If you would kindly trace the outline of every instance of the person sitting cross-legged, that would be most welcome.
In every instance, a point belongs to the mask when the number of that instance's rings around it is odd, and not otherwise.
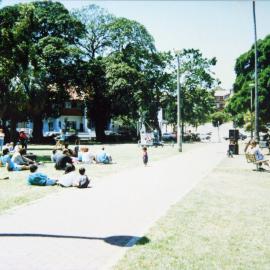
[[[28,176],[27,181],[29,185],[47,186],[51,186],[56,184],[57,181],[48,177],[46,174],[38,172],[37,171],[38,168],[37,165],[33,164],[34,165],[30,165],[30,170],[31,174]]]

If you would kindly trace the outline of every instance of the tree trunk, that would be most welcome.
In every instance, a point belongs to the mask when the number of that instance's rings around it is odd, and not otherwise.
[[[43,124],[42,117],[43,116],[40,115],[36,116],[33,120],[33,142],[38,143],[42,142],[43,136]]]
[[[154,117],[154,128],[157,129],[159,136],[160,139],[162,137],[162,133],[159,125],[158,118],[158,114],[157,111]]]
[[[16,131],[17,121],[12,119],[10,121],[10,141],[14,143],[14,147],[17,143],[19,138],[17,137],[19,136],[17,130]]]
[[[96,140],[100,142],[104,142],[105,140],[105,131],[104,133],[106,122],[103,118],[98,118],[100,119],[95,119],[95,128],[96,136]]]

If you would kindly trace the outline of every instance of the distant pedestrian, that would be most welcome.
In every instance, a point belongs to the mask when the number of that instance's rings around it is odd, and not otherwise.
[[[3,130],[1,127],[0,132],[0,151],[2,151],[4,143],[4,139],[5,135]]]
[[[19,140],[21,144],[22,148],[27,149],[28,139],[28,138],[24,130],[21,129],[19,133]]]
[[[143,149],[143,162],[145,166],[147,166],[148,160],[148,158],[147,147],[143,147],[142,151]]]

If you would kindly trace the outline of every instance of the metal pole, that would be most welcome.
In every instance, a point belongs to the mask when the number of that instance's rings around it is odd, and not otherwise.
[[[177,55],[177,143],[179,152],[182,152],[182,138],[181,121],[181,96],[180,79],[180,64],[179,53],[175,54]]]
[[[257,39],[256,22],[256,17],[255,4],[255,0],[253,0],[253,12],[254,30],[255,43],[254,45],[255,63],[255,139],[258,140],[259,140],[259,126],[258,119],[259,113],[258,115],[259,110],[258,101],[258,79],[257,62]]]
[[[253,108],[253,88],[251,88],[251,101],[250,105],[251,119],[251,139],[253,139],[253,116],[252,112]]]

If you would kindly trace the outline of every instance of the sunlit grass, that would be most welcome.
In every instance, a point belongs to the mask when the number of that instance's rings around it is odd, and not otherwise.
[[[118,264],[114,270],[146,269],[151,270],[189,270],[193,269],[204,270],[218,269],[235,270],[255,270],[270,269],[270,238],[269,234],[270,222],[270,202],[269,198],[270,186],[270,174],[252,171],[252,165],[247,170],[244,157],[237,157],[233,159],[227,159],[210,175],[206,178],[190,193],[180,202],[170,209],[167,215],[159,220],[146,236],[150,241],[144,245],[134,246]]]
[[[8,172],[3,166],[0,170],[0,177],[9,176],[9,180],[0,180],[0,213],[15,206],[27,203],[42,197],[53,192],[61,191],[61,188],[57,187],[44,187],[30,186],[26,184],[26,179],[30,171],[14,172]],[[108,165],[90,164],[92,165],[76,165],[77,167],[84,166],[87,174],[92,180],[93,185],[102,178],[111,174],[116,173],[131,168],[142,166],[142,152],[140,147],[136,144],[113,144],[109,145],[105,145],[105,150],[112,155],[114,164]],[[48,145],[30,145],[28,151],[38,156],[38,161],[44,162],[44,166],[39,167],[39,171],[45,173],[52,178],[57,178],[64,172],[55,170],[53,165],[50,161],[50,157],[52,150],[52,146]],[[178,153],[176,147],[168,146],[163,146],[165,147],[149,148],[149,163],[175,155]],[[91,145],[89,146],[91,153],[96,153],[101,149],[102,145]],[[185,146],[187,151],[197,146],[195,144],[187,144]]]

